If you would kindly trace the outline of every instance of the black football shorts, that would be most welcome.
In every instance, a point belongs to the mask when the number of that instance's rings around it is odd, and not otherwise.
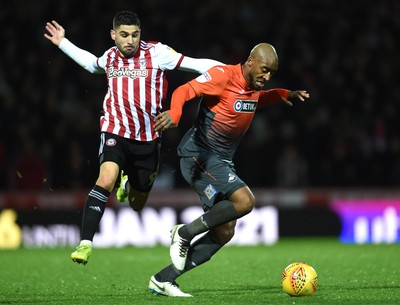
[[[116,162],[119,166],[120,170],[124,170],[124,173],[127,174],[131,186],[136,190],[142,192],[148,192],[150,191],[157,176],[160,152],[160,139],[146,142],[142,141],[138,141],[117,136],[113,134],[103,132],[101,135],[100,147],[99,152],[100,164],[109,161]]]
[[[212,155],[208,155],[203,157],[181,157],[180,164],[182,174],[184,178],[198,193],[203,204],[204,210],[207,210],[219,201],[229,199],[234,192],[247,185],[237,176],[232,161],[222,160],[216,156]]]

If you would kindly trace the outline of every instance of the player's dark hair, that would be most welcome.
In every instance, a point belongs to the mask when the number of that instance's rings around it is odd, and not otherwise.
[[[140,20],[136,13],[129,11],[121,11],[117,13],[116,14],[113,19],[113,29],[116,29],[122,25],[135,25],[139,27],[140,29]]]

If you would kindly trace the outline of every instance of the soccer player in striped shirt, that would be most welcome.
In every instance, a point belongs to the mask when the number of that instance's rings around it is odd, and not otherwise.
[[[150,291],[159,294],[171,296],[185,297],[192,296],[181,291],[177,293],[173,287],[177,287],[176,280],[181,275],[206,262],[234,236],[236,220],[251,212],[255,203],[255,198],[247,185],[236,173],[233,161],[234,154],[242,138],[247,131],[257,110],[276,102],[283,102],[292,107],[291,99],[304,100],[310,96],[305,90],[291,91],[284,89],[276,89],[264,90],[264,86],[278,69],[278,56],[273,46],[266,43],[260,43],[253,48],[246,62],[235,65],[216,66],[197,78],[177,88],[172,95],[171,109],[156,116],[155,130],[161,131],[178,126],[184,103],[196,97],[202,97],[197,116],[193,126],[183,137],[178,147],[181,171],[184,178],[198,193],[205,213],[190,223],[177,225],[172,229],[170,253],[172,264],[151,277],[149,284]],[[192,239],[202,233],[204,234],[191,244]]]
[[[139,18],[135,13],[128,11],[121,11],[114,16],[112,29],[110,33],[115,45],[106,51],[101,57],[97,57],[89,52],[77,47],[65,37],[65,29],[55,21],[47,22],[45,37],[86,70],[92,73],[105,73],[108,81],[108,89],[103,102],[103,114],[100,120],[101,137],[99,153],[100,167],[98,178],[86,201],[83,214],[80,245],[71,255],[72,260],[77,263],[86,264],[92,251],[92,241],[105,209],[105,205],[121,173],[121,180],[120,187],[117,192],[117,199],[122,202],[128,199],[130,206],[136,211],[141,210],[145,204],[157,175],[159,160],[160,139],[159,134],[154,128],[155,116],[160,112],[167,94],[167,88],[166,71],[175,69],[195,72],[201,74],[221,62],[209,59],[194,59],[178,53],[168,46],[159,42],[148,42],[141,40],[141,27]]]

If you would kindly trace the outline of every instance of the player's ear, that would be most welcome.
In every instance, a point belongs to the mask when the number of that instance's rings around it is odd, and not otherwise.
[[[113,41],[114,39],[115,41],[115,32],[112,28],[112,30],[110,30],[110,35]]]
[[[249,68],[250,67],[251,68],[254,62],[254,60],[250,55],[247,60],[247,64]]]

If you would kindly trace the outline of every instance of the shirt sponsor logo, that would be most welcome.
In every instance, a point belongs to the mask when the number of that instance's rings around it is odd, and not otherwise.
[[[107,72],[108,79],[109,78],[124,77],[128,77],[132,79],[135,79],[139,77],[144,77],[145,79],[148,75],[148,70],[144,69],[132,69],[124,68],[114,69],[114,67],[110,67]]]
[[[216,195],[217,191],[213,185],[211,184],[209,184],[204,190],[204,192],[208,199],[210,200]]]
[[[255,111],[257,107],[257,101],[249,101],[237,100],[234,104],[234,110],[237,112],[243,112],[250,113],[255,112]]]

